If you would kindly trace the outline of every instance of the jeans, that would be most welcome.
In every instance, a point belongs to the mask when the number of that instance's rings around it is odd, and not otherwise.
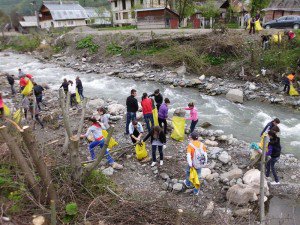
[[[164,124],[164,132],[166,136],[167,133],[167,123],[166,119],[164,119],[158,118],[159,125],[162,129],[162,124]]]
[[[15,89],[14,84],[10,85],[11,87],[12,95],[15,95],[16,94],[16,90]]]
[[[92,160],[95,160],[95,154],[94,149],[98,146],[100,146],[100,149],[102,149],[104,145],[105,141],[105,139],[103,139],[99,141],[94,141],[89,145],[89,149],[91,156]],[[107,149],[105,152],[106,158],[108,163],[110,164],[114,163],[114,161],[110,154],[109,153]]]
[[[129,126],[130,122],[135,120],[136,118],[136,113],[134,112],[127,112],[126,117],[126,134],[129,134]]]
[[[281,157],[277,157],[275,158],[269,158],[271,159],[267,162],[266,169],[266,177],[269,177],[270,173],[270,168],[272,171],[272,173],[276,182],[279,182],[279,179],[276,172],[275,168],[275,164],[279,159]]]
[[[192,119],[190,127],[190,132],[191,134],[194,130],[198,122],[198,120],[194,121]]]
[[[288,94],[289,94],[290,88],[290,84],[285,84],[284,87],[283,91],[287,93]]]
[[[73,105],[77,105],[76,96],[76,94],[71,94],[70,98],[70,102],[71,108]]]
[[[43,96],[42,95],[38,95],[37,97],[36,95],[36,99],[37,105],[39,109],[40,110],[41,110],[40,103],[42,103],[45,107],[46,105],[42,102],[43,100]]]
[[[144,116],[144,120],[145,120],[148,131],[149,133],[151,130],[152,127],[153,129],[154,123],[153,114],[145,114]],[[151,125],[150,127],[150,123],[151,121]]]
[[[250,27],[249,34],[253,33],[252,32],[252,30],[254,35],[255,33],[255,24],[254,23],[250,23]]]
[[[78,89],[78,93],[80,96],[82,100],[84,98],[83,93],[83,89]]]
[[[190,168],[191,167],[187,166],[186,171],[186,184],[187,186],[191,186],[192,184],[189,179],[190,175]],[[196,172],[197,170],[199,181],[201,177],[201,167],[200,169],[196,169]],[[194,194],[198,193],[199,191],[198,189],[194,188],[193,190]]]
[[[163,160],[163,146],[153,145],[152,146],[152,161],[155,162],[156,162],[156,150],[158,146],[159,156],[160,154],[160,160]]]

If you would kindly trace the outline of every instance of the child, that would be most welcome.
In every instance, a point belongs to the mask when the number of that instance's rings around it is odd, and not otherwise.
[[[190,177],[190,170],[193,166],[196,170],[198,175],[199,180],[201,176],[201,167],[202,165],[204,167],[207,163],[207,155],[206,150],[207,152],[206,146],[198,140],[198,134],[197,132],[193,132],[190,137],[190,142],[187,148],[187,159],[188,165],[186,171],[186,178],[184,182],[184,183],[187,188],[190,188],[192,185],[189,179]],[[195,157],[196,150],[200,152],[201,157],[200,159]],[[199,189],[198,189],[194,187],[193,192],[196,195],[200,194],[199,193]]]
[[[160,166],[163,166],[163,146],[165,145],[166,141],[166,137],[164,133],[160,127],[159,126],[155,126],[147,135],[143,140],[143,142],[146,142],[149,137],[151,137],[152,153],[152,162],[151,167],[155,166],[156,164],[156,149],[158,148],[160,156]]]
[[[4,119],[4,104],[2,96],[2,93],[0,93],[0,118],[3,119]]]
[[[99,121],[101,124],[102,129],[106,130],[109,129],[110,126],[109,123],[110,114],[108,114],[105,108],[101,107],[97,109],[98,114],[99,112],[100,117]]]
[[[81,138],[88,137],[92,134],[93,136],[94,141],[90,143],[89,148],[90,153],[91,155],[91,159],[94,160],[95,160],[95,153],[94,149],[98,146],[102,149],[105,143],[105,141],[104,137],[102,133],[102,129],[96,118],[92,117],[88,119],[89,120],[91,124],[86,133],[86,134],[81,135]],[[115,162],[114,160],[109,153],[107,149],[105,152],[105,153],[107,160],[108,163],[115,169],[121,169],[124,167],[123,166]]]
[[[189,103],[187,108],[183,108],[186,110],[190,110],[190,117],[186,119],[188,120],[191,120],[190,131],[190,133],[193,133],[196,126],[198,122],[198,113],[196,108],[195,107],[193,102],[191,102]]]
[[[270,169],[271,170],[275,180],[275,181],[270,183],[273,185],[275,185],[280,184],[279,179],[276,172],[275,167],[275,163],[279,160],[281,153],[281,149],[280,138],[277,136],[275,131],[270,130],[268,133],[268,135],[270,139],[268,146],[268,151],[267,155],[271,156],[271,157],[267,163],[266,168],[266,177],[269,177],[270,173]]]
[[[131,139],[133,143],[134,144],[138,142],[140,142],[142,136],[144,132],[143,128],[141,124],[135,120],[131,122],[129,126],[129,132]]]
[[[170,104],[170,100],[167,98],[165,98],[165,103],[161,105],[160,109],[159,107],[158,118],[159,125],[162,129],[162,122],[164,125],[164,133],[167,134],[167,123],[166,119],[168,118],[168,105]]]

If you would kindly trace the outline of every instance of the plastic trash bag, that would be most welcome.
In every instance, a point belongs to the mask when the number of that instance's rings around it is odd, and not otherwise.
[[[255,29],[256,31],[260,31],[264,29],[262,27],[259,20],[258,20],[256,21],[255,22]]]
[[[76,90],[76,101],[77,103],[81,103],[81,99],[77,89]]]
[[[290,88],[289,93],[290,96],[299,96],[299,95],[298,91],[294,88],[293,84],[290,84]]]
[[[140,144],[137,143],[135,147],[136,154],[136,158],[139,160],[141,160],[147,157],[148,155],[148,153],[146,149],[146,145],[145,142],[143,142]]]
[[[119,144],[115,139],[111,137],[108,147],[110,149],[111,149]],[[102,130],[102,133],[105,139],[106,137],[107,139],[108,133],[106,130]]]
[[[189,179],[190,181],[196,189],[199,189],[200,187],[200,183],[197,171],[194,167],[191,167],[190,170],[190,174]]]
[[[13,115],[13,120],[18,124],[21,120],[21,109],[18,109]]]
[[[7,106],[7,105],[4,104],[3,106],[4,112],[5,117],[6,116],[10,116],[10,110]]]
[[[25,87],[21,93],[21,94],[26,96],[30,94],[33,88],[33,84],[32,84],[31,80],[28,80],[28,82]]]
[[[156,108],[152,110],[154,122],[154,126],[159,126],[158,117],[158,112],[157,108]]]
[[[282,41],[282,35],[280,34],[273,34],[272,37],[272,42],[275,43],[279,43],[277,42],[281,43]]]
[[[171,138],[178,141],[182,141],[184,140],[185,130],[185,118],[176,116],[175,115],[172,119],[172,124],[174,128],[172,134],[171,133]]]

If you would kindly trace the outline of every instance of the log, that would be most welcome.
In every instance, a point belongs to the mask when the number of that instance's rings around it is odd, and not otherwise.
[[[51,175],[43,159],[40,157],[38,143],[35,137],[35,136],[29,126],[25,126],[24,128],[23,126],[23,132],[21,132],[21,134],[29,152],[37,171],[40,176],[42,180],[44,190],[47,190],[49,201],[54,200],[52,201],[57,201],[57,196],[56,191],[52,182]]]
[[[40,195],[41,191],[35,179],[35,175],[33,171],[30,168],[17,143],[9,134],[6,126],[2,126],[1,128],[0,126],[0,134],[12,153],[14,157],[17,161],[18,166],[19,166],[24,174],[26,180],[28,184],[29,189],[32,190],[33,194],[37,201],[41,200],[40,199]]]

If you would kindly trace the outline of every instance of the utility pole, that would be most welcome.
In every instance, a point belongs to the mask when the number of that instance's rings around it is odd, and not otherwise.
[[[33,1],[29,4],[33,5],[35,13],[35,14],[37,21],[37,27],[39,30],[40,26],[39,17],[38,7],[37,9],[37,4],[36,0]]]
[[[267,144],[266,141],[267,141],[265,136],[263,139],[263,147],[262,151],[261,162],[260,167],[261,165],[260,172],[261,170],[260,177],[260,197],[259,201],[260,217],[260,223],[261,225],[265,225],[265,218],[264,197],[265,197],[264,193],[264,189],[265,173],[265,156]]]

